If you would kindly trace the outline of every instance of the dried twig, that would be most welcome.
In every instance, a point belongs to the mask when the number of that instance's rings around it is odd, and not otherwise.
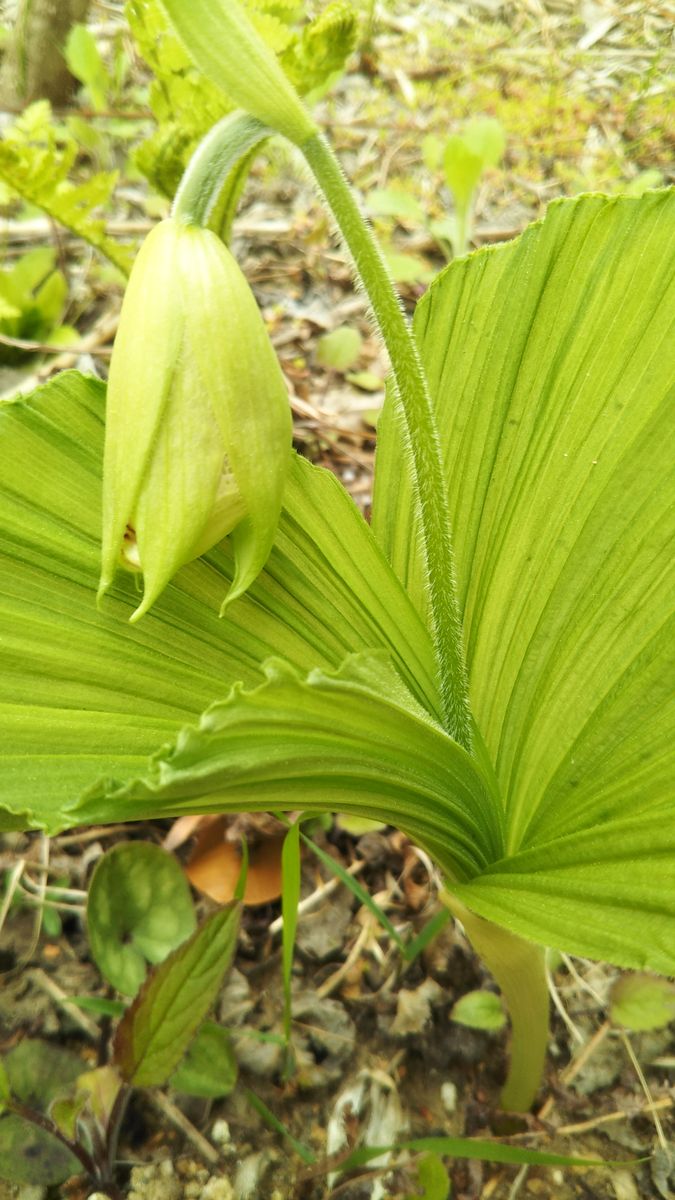
[[[599,1126],[613,1123],[623,1120],[629,1120],[644,1114],[647,1110],[652,1116],[656,1110],[661,1111],[671,1108],[675,1102],[669,1097],[663,1097],[658,1100],[651,1100],[648,1105],[635,1108],[631,1110],[619,1110],[608,1113],[580,1122],[559,1127],[556,1130],[556,1136],[567,1136],[592,1130]]]
[[[144,1090],[144,1095],[148,1101],[152,1105],[188,1139],[203,1158],[213,1166],[220,1161],[220,1154],[214,1147],[173,1103],[160,1090]]]
[[[85,1013],[72,1003],[66,992],[40,968],[35,968],[30,973],[30,978],[36,986],[50,997],[58,1007],[65,1009],[70,1017],[91,1040],[97,1041],[100,1033],[98,1025]]]
[[[311,911],[319,905],[322,901],[343,883],[336,875],[324,883],[308,896],[299,902],[297,912],[299,916]],[[357,875],[366,865],[365,860],[356,860],[345,869],[352,876]],[[269,933],[273,935],[280,933],[283,927],[283,919],[280,915],[269,925]]]

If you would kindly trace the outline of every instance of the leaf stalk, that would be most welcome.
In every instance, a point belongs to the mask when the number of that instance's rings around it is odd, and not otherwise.
[[[511,1060],[501,1099],[502,1108],[511,1112],[527,1112],[533,1103],[542,1081],[549,1029],[549,1002],[545,966],[545,949],[473,913],[446,890],[440,897],[456,918],[461,921],[471,942],[498,984],[507,1006],[511,1022]]]

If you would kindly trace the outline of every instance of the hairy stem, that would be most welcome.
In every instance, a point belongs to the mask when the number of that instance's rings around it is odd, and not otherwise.
[[[463,747],[470,748],[471,732],[460,618],[455,579],[447,495],[439,438],[430,394],[414,339],[377,243],[359,207],[337,159],[323,137],[317,133],[300,147],[332,212],[349,251],[390,358],[403,435],[411,456],[420,507],[429,592],[431,630],[439,673],[439,686],[446,729]]]
[[[122,1122],[130,1097],[130,1089],[125,1086],[121,1086],[114,1101],[108,1124],[107,1139],[107,1164],[108,1174],[112,1177],[117,1155]]]
[[[172,209],[173,216],[187,224],[206,226],[223,187],[228,177],[242,159],[257,145],[271,135],[272,131],[255,118],[240,112],[230,114],[214,125],[199,144],[187,167],[175,196]]]
[[[525,1112],[530,1109],[542,1081],[549,1030],[549,1002],[545,968],[545,949],[518,936],[472,913],[451,894],[445,891],[441,897],[449,909],[462,923],[476,951],[484,961],[500,988],[509,1011],[512,1033],[510,1066],[501,1097],[502,1107],[508,1111]]]

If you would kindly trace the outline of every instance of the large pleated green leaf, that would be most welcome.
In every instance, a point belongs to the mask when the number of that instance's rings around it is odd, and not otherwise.
[[[546,220],[514,243],[456,263],[434,284],[419,310],[417,329],[439,416],[454,528],[476,734],[476,759],[471,760],[440,729],[414,498],[391,412],[384,416],[379,454],[375,531],[397,574],[335,479],[296,460],[274,550],[262,577],[221,623],[215,618],[232,565],[223,547],[182,571],[152,612],[132,628],[133,579],[122,576],[100,614],[92,604],[98,568],[102,385],[68,374],[30,399],[0,407],[0,743],[5,826],[59,828],[75,823],[221,808],[344,808],[394,821],[436,855],[458,896],[475,912],[538,941],[628,965],[665,970],[675,967],[675,804],[665,776],[673,734],[667,631],[673,608],[664,548],[672,536],[671,409],[667,408],[673,200],[661,192],[636,201],[586,197],[553,206]]]
[[[458,894],[477,912],[536,939],[616,961],[675,967],[675,803],[672,788],[674,730],[673,617],[674,581],[671,566],[675,505],[673,389],[675,194],[655,192],[639,200],[590,196],[552,204],[545,219],[508,246],[487,249],[452,265],[432,286],[417,310],[416,331],[439,417],[464,619],[472,710],[496,772],[505,808],[507,857]],[[425,584],[416,507],[391,410],[381,422],[373,521],[376,534],[421,614],[425,614]]]
[[[416,698],[433,714],[437,709],[431,648],[425,629],[385,561],[364,521],[335,478],[298,459],[294,464],[278,538],[266,572],[221,621],[218,612],[233,564],[222,548],[182,570],[155,608],[134,628],[127,621],[138,600],[133,576],[122,573],[99,612],[94,601],[100,554],[100,493],[104,400],[104,385],[69,371],[28,398],[0,404],[0,827],[38,826],[54,831],[68,823],[67,810],[80,793],[103,773],[122,779],[142,773],[150,754],[240,681],[250,686],[262,681],[260,665],[269,655],[279,655],[299,670],[337,667],[349,653],[372,648],[387,651]]]
[[[585,828],[497,861],[476,879],[451,886],[453,891],[469,908],[531,940],[585,956],[600,958],[623,966],[649,969],[669,975],[675,972],[675,823],[671,804],[654,813],[650,822],[641,814]]]
[[[114,810],[120,819],[168,816],[178,813],[250,809],[324,811],[337,808],[395,824],[426,846],[455,878],[471,878],[503,852],[503,834],[490,783],[473,758],[457,745],[414,699],[385,654],[364,653],[350,656],[336,673],[317,669],[305,675],[279,660],[267,660],[264,683],[250,691],[237,684],[226,699],[209,707],[197,726],[185,727],[176,740],[159,751],[145,776],[133,781],[100,780],[69,813],[71,823],[95,823]]]

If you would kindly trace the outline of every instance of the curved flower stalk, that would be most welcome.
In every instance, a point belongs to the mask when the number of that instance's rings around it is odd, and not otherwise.
[[[252,293],[233,256],[211,231],[167,218],[150,233],[137,257],[125,296],[110,368],[107,408],[103,495],[103,548],[99,597],[110,588],[118,565],[143,573],[144,596],[131,619],[136,621],[153,604],[177,570],[232,532],[238,568],[226,602],[240,596],[262,568],[274,540],[290,458],[291,421],[286,386]]]
[[[259,37],[238,0],[162,0],[162,4],[181,39],[200,69],[217,84],[240,106],[262,123],[278,131],[298,145],[317,132],[317,127],[280,65],[274,53]]]

